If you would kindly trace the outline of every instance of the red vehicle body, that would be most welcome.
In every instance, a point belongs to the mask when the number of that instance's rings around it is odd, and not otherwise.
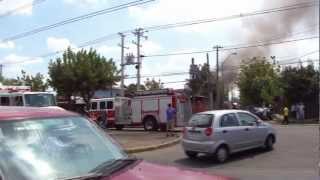
[[[174,167],[159,165],[149,163],[142,160],[137,160],[137,161],[106,176],[102,176],[97,179],[114,180],[181,180],[199,180],[197,179],[206,180],[226,180],[231,178],[209,175],[204,173],[181,169]],[[55,118],[72,117],[76,118],[81,116],[74,113],[63,110],[57,109],[42,108],[22,107],[0,107],[0,123],[18,122],[27,120],[38,121],[46,121],[47,118]],[[0,143],[0,152],[4,145]],[[106,136],[106,140],[110,140],[108,136]],[[0,165],[2,160],[0,156]],[[1,175],[1,168],[0,170],[0,177]],[[74,165],[77,166],[78,164]],[[119,149],[120,152],[120,146]]]

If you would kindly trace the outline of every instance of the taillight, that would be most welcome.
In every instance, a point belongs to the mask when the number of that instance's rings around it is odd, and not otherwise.
[[[214,130],[210,127],[208,128],[206,128],[205,131],[204,131],[206,136],[208,136],[212,135],[213,131]]]

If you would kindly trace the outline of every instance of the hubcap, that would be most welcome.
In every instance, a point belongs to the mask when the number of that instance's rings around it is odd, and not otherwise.
[[[151,121],[146,121],[146,129],[151,130],[153,127],[153,122]]]
[[[225,148],[220,148],[217,153],[217,157],[220,162],[222,162],[226,160],[227,156],[227,152]]]

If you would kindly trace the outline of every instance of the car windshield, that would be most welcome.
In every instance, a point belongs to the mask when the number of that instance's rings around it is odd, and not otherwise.
[[[127,156],[112,139],[107,136],[105,132],[96,127],[93,123],[81,117],[64,117],[62,118],[57,118],[17,121],[8,121],[0,122],[0,174],[7,180],[40,180],[63,179],[70,177],[80,176],[84,176],[100,165],[106,162],[110,162],[127,158]]]
[[[26,106],[33,106],[37,107],[50,106],[56,106],[55,98],[53,94],[25,94],[25,102]]]
[[[214,117],[214,115],[212,114],[196,114],[192,116],[188,123],[188,126],[197,127],[204,127],[202,128],[210,127],[212,124]]]

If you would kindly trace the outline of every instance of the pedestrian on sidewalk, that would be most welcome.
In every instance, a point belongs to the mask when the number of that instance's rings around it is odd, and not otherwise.
[[[173,128],[174,124],[174,121],[176,113],[175,107],[174,109],[171,105],[172,104],[168,104],[168,106],[166,112],[166,120],[167,120],[166,124],[167,134],[166,133],[167,137],[171,135],[172,136],[174,136]]]
[[[288,125],[289,123],[288,117],[289,115],[289,110],[287,106],[285,106],[283,110],[283,114],[284,118],[282,124],[284,124]]]
[[[299,116],[298,121],[303,122],[304,120],[304,113],[305,115],[304,110],[304,106],[302,102],[300,102],[297,106],[297,110],[298,116],[298,118]]]

